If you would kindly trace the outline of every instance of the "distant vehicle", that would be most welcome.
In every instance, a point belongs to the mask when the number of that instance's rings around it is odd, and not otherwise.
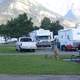
[[[34,51],[37,49],[36,42],[32,41],[33,40],[29,37],[20,37],[16,44],[16,50],[18,51],[27,50],[28,49]]]
[[[29,34],[32,40],[37,42],[37,47],[51,47],[51,41],[53,41],[53,32],[52,32],[49,30],[45,30],[41,28],[42,29],[35,30],[33,31]]]
[[[5,43],[5,40],[3,36],[0,36],[0,44],[3,43]]]
[[[6,41],[4,36],[0,36],[0,43],[3,44],[1,43],[6,43],[17,42],[17,38],[7,38],[7,39]]]
[[[63,29],[58,31],[58,37],[60,44],[60,48],[63,50],[67,50],[80,49],[80,28],[74,28],[70,29]]]
[[[7,40],[7,43],[13,42],[17,42],[17,38],[11,38]]]

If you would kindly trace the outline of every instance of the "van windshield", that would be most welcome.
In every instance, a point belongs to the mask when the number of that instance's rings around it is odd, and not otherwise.
[[[37,36],[36,39],[39,40],[45,40],[49,39],[49,36]]]
[[[23,42],[27,42],[32,41],[31,38],[21,38],[21,40],[19,41]]]

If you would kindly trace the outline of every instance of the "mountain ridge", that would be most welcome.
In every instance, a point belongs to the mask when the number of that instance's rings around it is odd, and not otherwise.
[[[7,20],[10,20],[10,18],[13,18],[19,15],[20,14],[24,13],[24,12],[28,14],[28,16],[33,18],[33,21],[34,25],[38,25],[39,26],[41,21],[44,17],[48,17],[54,20],[55,20],[61,17],[62,16],[58,14],[49,10],[35,0],[34,1],[32,0],[6,0],[8,1],[4,0],[3,1],[3,3],[1,3],[0,8],[0,18],[1,16],[0,21],[2,20],[2,22],[6,23]],[[3,16],[3,20],[2,18]]]

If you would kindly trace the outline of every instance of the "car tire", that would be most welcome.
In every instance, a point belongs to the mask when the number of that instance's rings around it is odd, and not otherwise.
[[[22,52],[22,50],[23,49],[19,48],[19,52]]]
[[[18,51],[17,47],[16,50],[17,51]]]
[[[16,50],[16,51],[21,52],[22,52],[22,50],[19,45],[17,49]]]
[[[66,47],[63,45],[62,47],[61,45],[61,50],[64,51],[66,51]]]

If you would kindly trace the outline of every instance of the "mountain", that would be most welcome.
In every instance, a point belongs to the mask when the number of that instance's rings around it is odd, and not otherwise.
[[[77,27],[75,26],[80,24],[80,19],[78,19],[78,18],[74,13],[73,8],[74,7],[70,8],[68,12],[67,12],[65,16],[63,16],[63,18],[62,22],[63,26],[67,27],[68,28],[75,27]]]
[[[16,17],[20,14],[24,13],[24,12],[28,14],[28,16],[33,18],[34,25],[38,25],[39,26],[41,21],[44,17],[48,17],[53,20],[59,19],[61,16],[58,14],[49,10],[43,6],[39,3],[38,2],[37,0],[4,0],[0,1],[0,24],[5,23],[6,23],[6,21],[11,19],[12,18]]]
[[[64,18],[72,21],[76,21],[77,19],[77,18],[74,14],[71,8],[64,17]]]

